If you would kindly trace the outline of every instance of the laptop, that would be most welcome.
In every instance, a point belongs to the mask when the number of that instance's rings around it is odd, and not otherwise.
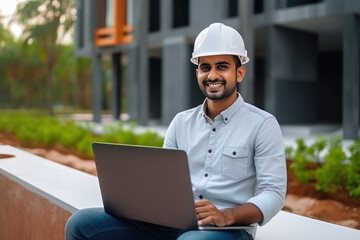
[[[235,226],[219,227],[213,226],[199,227],[197,221],[189,169],[186,152],[182,150],[117,144],[101,143],[92,143],[93,151],[104,208],[105,212],[115,217],[122,217],[155,224],[186,230],[196,229],[209,230],[240,229],[248,229],[253,226]]]

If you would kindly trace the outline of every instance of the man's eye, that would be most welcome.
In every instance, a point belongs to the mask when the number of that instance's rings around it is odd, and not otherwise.
[[[224,70],[228,68],[228,66],[226,65],[220,65],[219,64],[218,69]]]
[[[210,69],[208,66],[201,66],[200,69],[202,71],[206,71]]]

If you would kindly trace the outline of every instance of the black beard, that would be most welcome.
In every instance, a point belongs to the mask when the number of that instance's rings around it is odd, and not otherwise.
[[[229,89],[227,87],[227,83],[225,80],[219,79],[215,79],[217,80],[204,80],[203,82],[203,86],[201,89],[201,90],[205,96],[206,97],[211,100],[221,100],[226,98],[230,96],[235,92],[233,91],[237,91],[237,85],[234,86],[236,87]],[[213,95],[210,91],[210,93],[207,93],[207,91],[205,89],[209,83],[221,83],[223,84],[224,90],[222,94],[220,95],[216,95],[218,94]]]

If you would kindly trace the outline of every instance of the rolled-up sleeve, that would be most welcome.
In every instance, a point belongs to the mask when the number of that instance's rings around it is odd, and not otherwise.
[[[258,224],[262,225],[266,224],[274,216],[280,211],[284,204],[285,199],[287,178],[283,139],[280,127],[278,123],[274,117],[268,117],[263,123],[259,130],[255,139],[254,160],[256,171],[257,192],[255,196],[249,199],[248,202],[257,206],[263,214],[263,221]]]

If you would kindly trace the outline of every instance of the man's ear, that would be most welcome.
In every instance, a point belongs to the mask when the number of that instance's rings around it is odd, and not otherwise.
[[[198,77],[198,71],[199,71],[197,67],[196,69],[196,77]]]
[[[237,68],[236,73],[236,78],[238,83],[242,82],[242,81],[244,77],[246,72],[246,68],[243,66],[241,66]]]

